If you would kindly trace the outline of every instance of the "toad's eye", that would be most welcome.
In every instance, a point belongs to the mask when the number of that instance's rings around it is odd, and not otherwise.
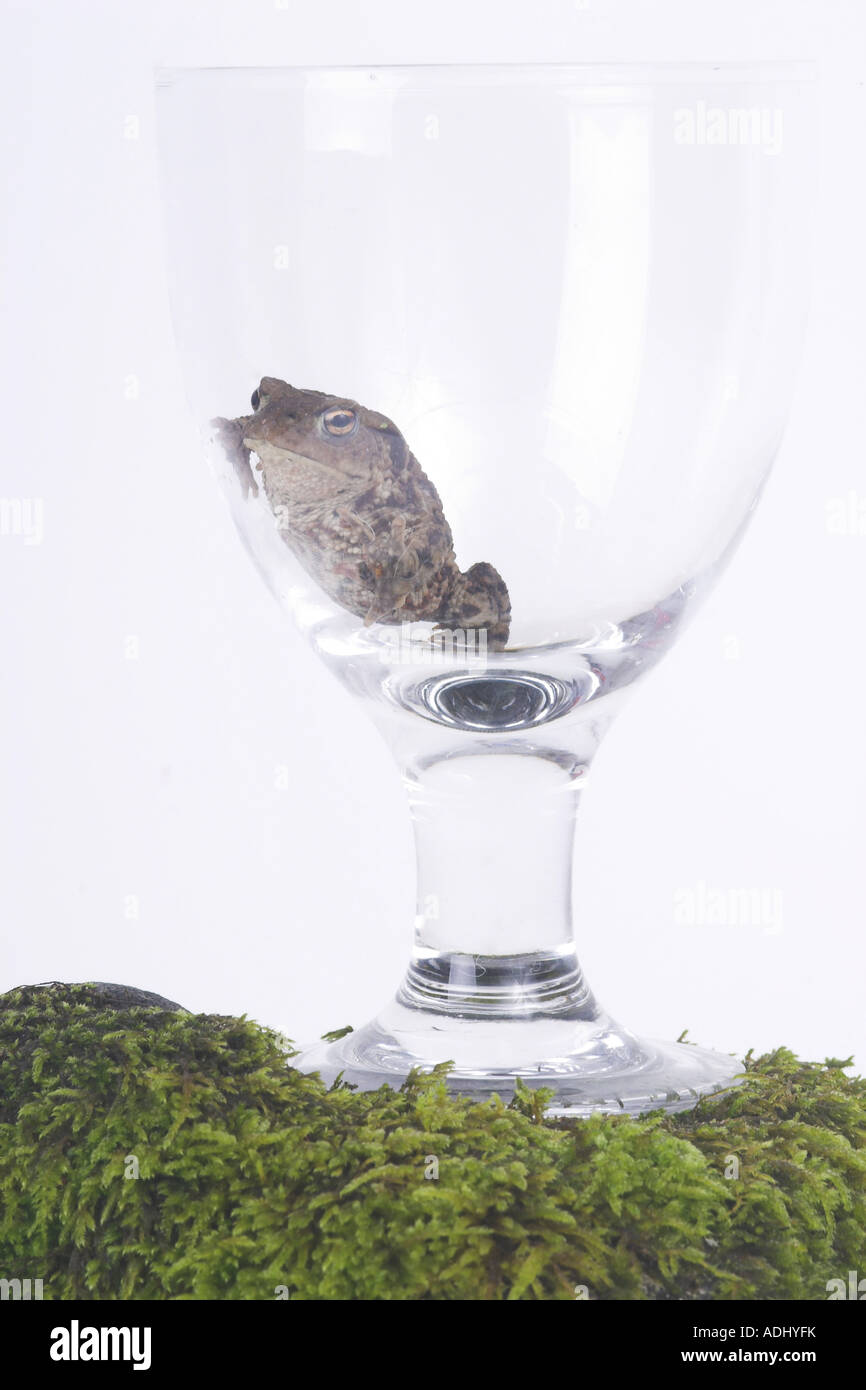
[[[252,394],[250,403],[254,412],[259,410],[260,403],[260,395],[258,390],[255,390]]]
[[[348,408],[339,406],[327,409],[322,416],[322,423],[327,433],[336,436],[346,436],[354,432],[358,418],[356,412]]]

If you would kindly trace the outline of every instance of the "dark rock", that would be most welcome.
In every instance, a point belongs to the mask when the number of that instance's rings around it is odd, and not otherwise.
[[[77,995],[93,1007],[103,1007],[117,1009],[147,1008],[168,1012],[188,1012],[183,1006],[160,995],[133,987],[113,983],[99,982],[86,982],[79,984],[51,981],[23,987],[29,994],[44,990],[59,994],[72,989],[89,992],[90,997]],[[7,995],[0,995],[0,1004]]]

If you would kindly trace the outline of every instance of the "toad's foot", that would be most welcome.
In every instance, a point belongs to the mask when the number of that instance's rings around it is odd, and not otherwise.
[[[486,629],[489,648],[494,651],[504,650],[509,635],[511,612],[509,593],[506,585],[496,569],[486,561],[473,564],[464,574],[458,572],[438,615],[440,627],[473,630]]]

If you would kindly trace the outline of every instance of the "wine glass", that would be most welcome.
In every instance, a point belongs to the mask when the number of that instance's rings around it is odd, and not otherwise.
[[[736,547],[777,451],[789,404],[804,315],[811,180],[810,72],[803,64],[615,66],[453,66],[165,70],[157,78],[168,269],[176,333],[192,409],[241,536],[263,577],[327,664],[370,713],[402,770],[414,825],[419,873],[414,947],[403,984],[373,1023],[305,1050],[293,1064],[370,1090],[448,1061],[448,1085],[472,1097],[511,1096],[516,1080],[552,1090],[551,1114],[681,1109],[736,1081],[736,1059],[691,1045],[639,1040],[596,1002],[575,956],[571,884],[574,813],[597,746],[628,693],[665,653]]]

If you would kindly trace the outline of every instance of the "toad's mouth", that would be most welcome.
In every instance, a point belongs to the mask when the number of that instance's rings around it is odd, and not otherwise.
[[[345,481],[346,474],[343,470],[320,460],[296,451],[280,447],[252,436],[246,436],[243,444],[257,455],[258,461],[255,468],[260,472],[270,468],[281,471],[289,470],[300,475],[312,473],[321,477],[331,477],[341,482]]]

